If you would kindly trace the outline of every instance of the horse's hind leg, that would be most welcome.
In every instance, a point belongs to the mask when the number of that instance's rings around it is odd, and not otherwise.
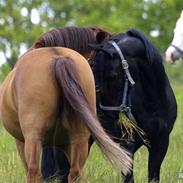
[[[54,153],[56,164],[57,171],[57,175],[59,175],[59,177],[62,183],[68,183],[68,173],[69,175],[70,165],[68,159],[65,153],[66,152],[68,151],[66,150],[67,146],[65,147],[66,146],[62,146],[60,147],[55,147],[54,149]]]
[[[151,143],[151,148],[149,148],[149,156],[148,173],[149,171],[148,180],[150,182],[159,182],[160,176],[160,168],[167,151],[169,142],[169,135],[167,134],[165,135],[160,138],[156,139],[156,143],[152,144]]]
[[[43,180],[49,180],[50,177],[54,177],[53,176],[56,172],[57,170],[55,168],[55,164],[56,160],[54,158],[54,147],[50,145],[47,145],[43,147],[42,152],[41,167],[41,169]]]
[[[76,180],[81,180],[82,176],[82,169],[86,160],[88,156],[88,142],[90,135],[89,131],[88,130],[85,126],[83,122],[79,119],[79,117],[74,114],[72,115],[70,115],[67,120],[70,126],[69,133],[70,144],[68,150],[68,154],[70,162],[70,169],[68,177],[68,182],[70,183]]]
[[[76,180],[80,180],[82,177],[83,176],[82,169],[87,158],[88,154],[88,140],[77,137],[77,138],[71,142],[70,149],[70,158],[71,166],[70,171],[68,177],[68,182],[70,183]],[[78,142],[73,142],[75,141],[80,141]]]
[[[38,137],[37,139],[35,134],[31,134],[33,135],[24,136],[25,140],[25,158],[27,165],[27,183],[40,183],[41,179],[41,173],[40,175],[39,165],[41,149],[41,142],[39,138]]]
[[[67,150],[62,146],[55,146],[47,145],[49,146],[45,146],[42,151],[42,156],[41,165],[43,181],[44,180],[49,182],[50,179],[57,178],[59,182],[66,183],[68,183],[68,176],[70,168],[70,165],[66,155],[65,154],[65,150],[67,153]],[[68,149],[68,146],[67,147]]]
[[[16,140],[16,146],[19,153],[21,159],[23,163],[24,167],[26,171],[27,174],[27,164],[25,159],[24,148],[24,143],[20,141],[17,139]]]

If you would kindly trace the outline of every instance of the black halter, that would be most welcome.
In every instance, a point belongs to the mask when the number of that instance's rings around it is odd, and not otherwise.
[[[182,50],[178,47],[173,44],[169,45],[174,48],[175,48],[175,51],[172,52],[171,57],[172,61],[174,62],[180,58],[183,57],[183,50]]]
[[[113,46],[119,55],[121,61],[122,67],[125,72],[124,73],[125,81],[123,93],[122,102],[120,106],[105,106],[100,103],[99,102],[99,107],[103,110],[110,111],[114,111],[125,112],[128,117],[132,120],[135,121],[135,119],[132,114],[131,111],[131,106],[127,106],[127,95],[129,87],[129,85],[130,83],[132,87],[135,83],[129,71],[129,65],[127,61],[124,57],[122,53],[120,48],[119,47],[116,42],[111,40],[111,41],[107,42]]]

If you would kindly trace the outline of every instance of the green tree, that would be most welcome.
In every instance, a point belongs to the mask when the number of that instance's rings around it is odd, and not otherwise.
[[[163,51],[166,49],[172,39],[174,26],[177,19],[178,18],[183,7],[182,0],[135,0],[137,1],[131,0],[76,0],[43,0],[30,1],[22,0],[0,0],[0,51],[4,53],[7,63],[12,68],[21,52],[21,49],[30,47],[33,43],[42,33],[47,31],[52,28],[75,25],[80,26],[99,26],[114,33],[123,32],[131,28],[136,28],[142,31],[152,40],[155,45]],[[39,12],[36,22],[33,21],[32,16]]]
[[[31,17],[34,10],[39,7],[42,3],[42,1],[38,0],[36,2],[32,1],[18,0],[0,0],[0,15],[1,13],[0,22],[0,51],[2,51],[3,52],[7,62],[10,67],[13,67],[17,59],[20,54],[21,47],[29,47],[36,38],[39,35],[43,32],[43,28],[39,25],[35,24],[31,21]],[[24,10],[25,15],[21,15]]]

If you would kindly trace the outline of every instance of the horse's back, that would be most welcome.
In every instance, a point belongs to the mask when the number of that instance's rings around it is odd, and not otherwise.
[[[57,100],[58,94],[57,82],[53,73],[53,67],[52,67],[55,57],[67,57],[71,58],[75,65],[77,72],[85,90],[87,90],[86,92],[90,93],[94,93],[94,81],[92,72],[89,65],[84,57],[82,56],[78,53],[70,49],[64,48],[53,47],[51,48],[42,48],[34,50],[28,53],[20,59],[18,64],[17,65],[17,72],[15,77],[16,79],[16,84],[17,89],[22,88],[18,91],[20,92],[20,96],[24,95],[28,95],[31,96],[31,92],[35,93],[34,94],[33,98],[38,98],[35,96],[44,96],[44,98],[47,98],[55,96],[55,100]],[[22,91],[26,91],[26,93],[24,92]]]

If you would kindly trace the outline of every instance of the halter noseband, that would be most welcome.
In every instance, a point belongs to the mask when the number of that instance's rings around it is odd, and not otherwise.
[[[170,45],[176,49],[176,51],[178,51],[182,56],[183,54],[183,50],[182,50],[173,44]]]
[[[129,71],[129,65],[127,61],[124,57],[121,50],[117,44],[116,42],[111,40],[111,41],[107,42],[110,44],[114,47],[118,54],[119,54],[123,70],[125,71],[125,81],[123,93],[122,102],[120,106],[105,106],[100,103],[99,102],[99,106],[102,110],[111,111],[116,111],[125,112],[130,119],[134,121],[135,121],[135,119],[132,114],[131,111],[131,106],[127,106],[127,94],[129,87],[129,83],[130,83],[132,87],[135,83]]]

